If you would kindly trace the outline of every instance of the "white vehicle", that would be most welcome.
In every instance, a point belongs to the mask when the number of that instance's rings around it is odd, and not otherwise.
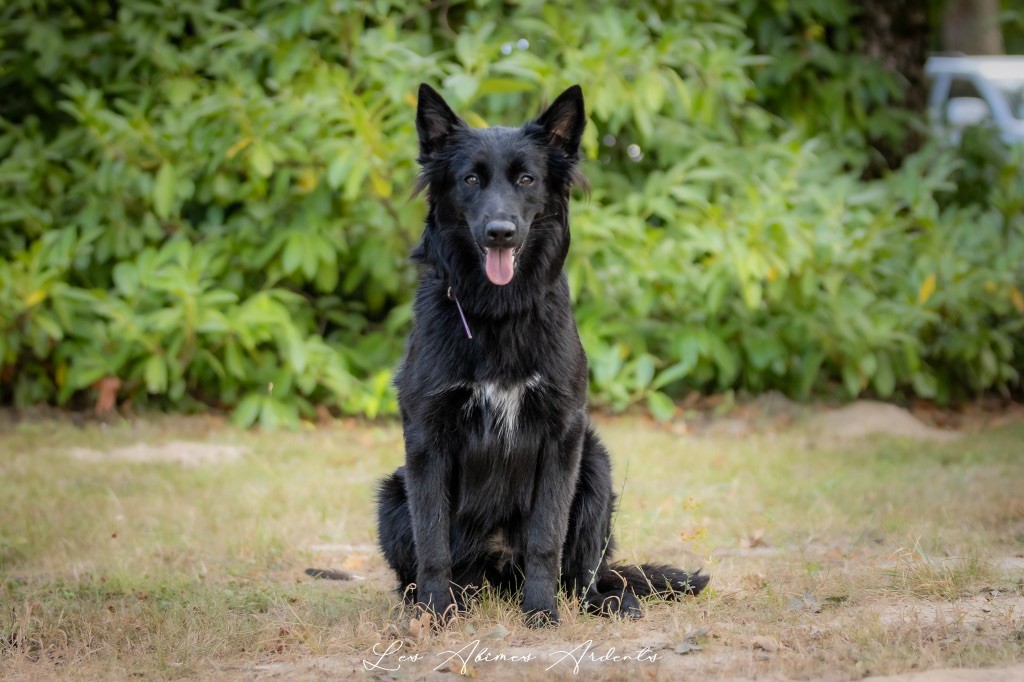
[[[928,106],[930,122],[935,131],[955,145],[959,144],[964,128],[977,125],[992,125],[1007,144],[1024,144],[1024,56],[977,57],[959,56],[938,56],[927,59],[925,71],[931,82]]]

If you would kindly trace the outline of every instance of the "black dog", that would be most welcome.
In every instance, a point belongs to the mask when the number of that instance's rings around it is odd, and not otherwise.
[[[445,618],[486,580],[497,588],[522,595],[522,607],[532,625],[557,621],[556,591],[559,584],[593,612],[640,616],[639,597],[696,594],[709,578],[665,566],[611,565],[613,494],[609,455],[587,422],[587,364],[574,319],[563,265],[570,245],[568,214],[570,188],[584,179],[577,169],[585,118],[581,88],[571,86],[538,118],[518,128],[469,129],[434,89],[420,86],[417,118],[422,172],[419,188],[428,190],[429,208],[422,240],[412,257],[424,266],[414,305],[414,325],[396,381],[404,431],[407,464],[380,483],[378,515],[380,544],[408,599]]]

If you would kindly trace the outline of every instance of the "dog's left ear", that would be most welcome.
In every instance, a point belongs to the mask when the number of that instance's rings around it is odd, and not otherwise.
[[[550,106],[536,119],[536,123],[540,125],[550,137],[550,143],[555,146],[561,148],[567,157],[574,159],[578,157],[579,147],[586,122],[582,89],[579,85],[573,85],[560,94]]]

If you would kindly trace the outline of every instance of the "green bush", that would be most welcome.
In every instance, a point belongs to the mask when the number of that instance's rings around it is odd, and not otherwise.
[[[120,400],[177,409],[205,404],[231,408],[242,424],[292,424],[321,404],[340,412],[373,416],[396,410],[389,375],[408,327],[416,274],[405,258],[422,228],[423,202],[406,200],[415,175],[414,92],[420,80],[435,83],[473,125],[519,121],[571,82],[584,85],[590,118],[585,144],[593,195],[574,204],[574,248],[568,267],[597,402],[619,409],[642,400],[662,418],[672,413],[671,399],[691,390],[780,389],[797,396],[836,391],[952,399],[1018,385],[1024,338],[1022,183],[1012,163],[993,166],[997,180],[983,200],[952,201],[959,165],[953,152],[927,149],[881,180],[861,181],[867,136],[893,131],[898,84],[846,48],[818,40],[812,58],[800,61],[808,46],[787,37],[785,21],[770,19],[771,2],[658,2],[642,8],[615,2],[449,2],[442,17],[431,6],[361,0],[284,3],[268,0],[109,3],[12,0],[0,10],[0,402],[86,405],[104,376],[121,379]],[[844,25],[854,3],[797,16]],[[837,89],[820,93],[810,84],[827,64]]]

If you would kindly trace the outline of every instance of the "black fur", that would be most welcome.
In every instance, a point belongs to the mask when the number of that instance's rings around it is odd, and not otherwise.
[[[428,191],[429,209],[422,240],[412,257],[424,266],[414,305],[414,325],[396,381],[406,448],[406,464],[381,482],[378,500],[379,539],[384,553],[408,599],[445,618],[486,582],[522,597],[522,608],[534,625],[557,621],[556,592],[559,585],[594,612],[640,616],[639,598],[698,593],[709,577],[664,566],[610,565],[614,499],[609,455],[590,426],[586,412],[587,364],[572,312],[563,266],[570,243],[568,208],[571,187],[583,181],[577,167],[585,119],[581,88],[571,86],[537,119],[517,128],[470,129],[429,85],[421,85],[416,121],[420,140],[421,188]],[[485,267],[485,249],[500,240],[517,255],[512,280],[503,286],[493,283]],[[458,311],[460,305],[473,336],[468,338]],[[511,225],[512,234],[491,231],[494,225]]]
[[[304,573],[310,577],[331,580],[346,581],[352,579],[352,575],[345,572],[328,569],[307,568]]]

